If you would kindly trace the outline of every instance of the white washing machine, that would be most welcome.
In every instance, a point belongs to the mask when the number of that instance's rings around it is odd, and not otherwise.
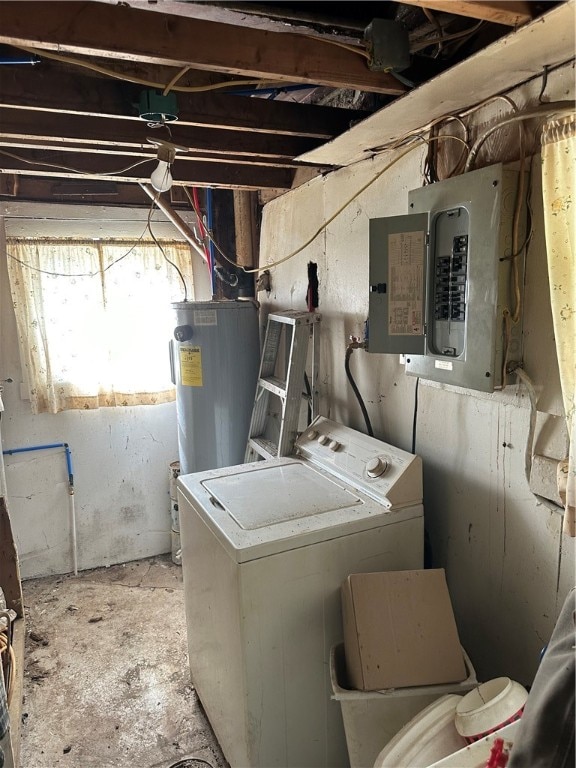
[[[296,456],[259,462],[180,476],[178,482],[184,586],[191,677],[226,758],[233,768],[325,768],[349,765],[339,703],[331,699],[330,648],[342,639],[340,585],[349,573],[422,568],[423,560],[422,466],[420,458],[319,416],[297,442]]]

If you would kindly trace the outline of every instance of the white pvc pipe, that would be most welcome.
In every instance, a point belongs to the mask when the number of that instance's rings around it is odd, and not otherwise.
[[[76,518],[75,509],[75,504],[74,487],[69,487],[69,509],[71,533],[72,547],[73,569],[74,575],[78,576],[77,549]]]

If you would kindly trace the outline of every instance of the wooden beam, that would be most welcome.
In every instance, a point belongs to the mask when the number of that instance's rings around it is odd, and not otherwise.
[[[177,125],[182,125],[229,130],[328,139],[340,134],[370,115],[364,111],[279,101],[213,92],[192,93],[176,93],[179,110]],[[98,116],[114,116],[120,119],[140,121],[135,105],[143,87],[107,78],[99,78],[55,70],[49,65],[42,64],[33,68],[4,67],[0,81],[0,106],[14,106],[43,111]]]
[[[2,24],[0,28],[0,43],[18,46],[35,46],[53,51],[182,67],[187,66],[200,69],[267,80],[354,88],[364,91],[399,95],[407,90],[393,75],[369,70],[366,60],[357,53],[325,41],[291,33],[274,33],[212,22],[152,13],[127,7],[98,3],[56,0],[49,3],[33,0],[26,3],[26,14],[20,1],[6,0],[2,3]]]
[[[531,21],[533,17],[533,10],[528,0],[402,0],[403,3],[420,7],[492,22],[515,27]]]
[[[29,139],[51,143],[56,149],[67,143],[91,145],[95,147],[111,147],[138,148],[156,154],[155,148],[147,141],[147,137],[167,138],[166,132],[151,130],[143,120],[128,121],[115,118],[78,115],[62,115],[46,112],[39,116],[38,111],[0,107],[0,138],[9,144],[11,139],[20,140]],[[286,136],[184,126],[176,122],[171,127],[171,142],[188,148],[195,154],[210,153],[216,155],[236,155],[242,157],[276,158],[291,159],[318,146],[319,140],[306,137]]]
[[[33,150],[19,150],[22,159],[17,160],[0,152],[0,172],[42,177],[111,180],[133,183],[149,183],[151,174],[155,167],[156,159],[152,158],[132,169],[126,167],[134,162],[134,156],[126,156],[123,163],[119,159],[118,164],[127,169],[113,175],[106,175],[100,157],[86,154],[82,158],[82,172],[76,172],[52,166],[57,165],[66,166],[70,169],[79,166],[78,156],[64,152],[41,152]],[[293,171],[289,169],[217,162],[205,162],[193,160],[183,161],[178,157],[172,168],[175,185],[195,186],[237,189],[290,188],[293,180]]]

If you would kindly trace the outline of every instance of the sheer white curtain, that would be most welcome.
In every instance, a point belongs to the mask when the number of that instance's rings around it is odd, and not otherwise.
[[[572,537],[576,535],[576,360],[576,186],[576,118],[572,117],[547,122],[542,135],[542,171],[545,229],[552,310],[564,406],[570,440],[569,455],[559,468],[559,489],[565,504],[564,532]]]
[[[74,240],[9,239],[7,243],[8,267],[19,337],[21,357],[28,381],[33,412],[57,413],[62,410],[152,404],[174,400],[175,394],[170,378],[168,344],[174,324],[171,302],[184,300],[184,287],[178,269],[186,282],[188,298],[192,298],[192,271],[189,245],[171,241],[161,241],[165,257],[154,242]]]

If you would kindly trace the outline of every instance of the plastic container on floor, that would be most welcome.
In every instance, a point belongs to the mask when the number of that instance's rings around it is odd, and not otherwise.
[[[465,740],[456,730],[454,723],[456,706],[462,697],[452,694],[442,697],[427,707],[408,723],[384,748],[378,756],[374,764],[374,768],[426,768],[435,762],[462,749],[466,744]]]
[[[372,768],[377,757],[385,745],[414,717],[425,708],[446,694],[465,694],[474,688],[477,684],[476,674],[472,663],[464,650],[463,652],[468,675],[467,679],[460,683],[413,687],[366,692],[350,689],[348,686],[343,643],[332,647],[330,668],[332,691],[332,698],[339,701],[343,719],[347,746],[351,768]]]
[[[506,677],[500,677],[486,682],[469,692],[459,703],[456,711],[455,722],[456,728],[460,734],[466,738],[467,743],[471,743],[520,718],[528,695],[526,689],[520,684]]]
[[[492,747],[497,738],[503,738],[506,747],[512,751],[515,737],[519,724],[518,720],[460,750],[432,764],[429,768],[485,768],[487,762],[489,758]]]

